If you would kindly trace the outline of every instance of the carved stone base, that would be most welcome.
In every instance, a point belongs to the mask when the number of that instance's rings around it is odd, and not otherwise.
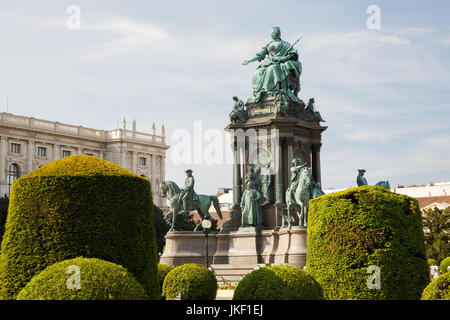
[[[225,231],[217,233],[210,233],[208,238],[209,260],[209,264],[220,265],[221,270],[226,270],[226,265],[235,266],[244,265],[248,268],[259,265],[290,265],[303,268],[306,264],[306,243],[307,229],[303,227],[297,227],[266,230],[258,230],[252,227],[248,228],[241,228],[235,231]],[[194,263],[205,264],[205,235],[201,232],[195,232],[178,231],[174,232],[169,232],[166,236],[166,248],[159,263],[177,266],[186,263]]]

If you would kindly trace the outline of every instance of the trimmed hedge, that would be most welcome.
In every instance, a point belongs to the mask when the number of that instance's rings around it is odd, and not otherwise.
[[[440,264],[440,271],[441,273],[445,273],[448,272],[448,268],[450,265],[450,257],[446,257],[448,258],[443,259]]]
[[[253,271],[246,275],[243,279],[239,281],[234,293],[233,300],[285,300],[288,296],[287,288],[279,276],[272,270],[267,267],[263,267]]]
[[[275,273],[283,282],[287,290],[285,300],[323,300],[324,298],[323,291],[321,287],[313,277],[309,275],[302,269],[294,266],[273,266],[267,268]]]
[[[117,165],[93,156],[77,155],[55,161],[33,171],[15,181],[12,187],[10,203],[5,234],[1,245],[0,266],[0,299],[14,299],[22,288],[30,281],[32,277],[54,263],[81,256],[91,258],[97,258],[116,263],[126,268],[143,286],[150,298],[159,299],[160,295],[157,271],[157,260],[151,187],[148,179],[139,176]]]
[[[450,300],[450,271],[441,275],[432,281],[424,290],[422,296],[422,300]]]
[[[192,263],[190,264],[186,264],[176,267],[167,274],[163,284],[162,295],[168,300],[174,300],[179,294],[182,300],[214,300],[216,296],[218,287],[216,278],[214,273],[202,265]]]
[[[52,265],[46,268],[32,279],[18,294],[17,300],[144,300],[148,298],[143,287],[135,278],[135,277],[124,268],[116,264],[95,258],[84,258],[80,257],[74,259],[66,260]],[[77,277],[80,280],[77,287]],[[80,269],[73,269],[74,266]]]
[[[421,216],[416,199],[394,193],[380,187],[370,186],[363,186],[323,196],[310,201],[307,240],[307,273],[312,275],[323,288],[326,299],[385,299],[389,300],[402,299],[420,299],[423,290],[429,282],[429,269],[425,252],[424,237]],[[376,290],[375,272],[368,268],[372,265],[379,266],[382,287]]]
[[[162,288],[163,286],[164,280],[168,273],[174,269],[174,267],[169,265],[162,264],[158,264],[158,275],[161,292],[162,292]]]

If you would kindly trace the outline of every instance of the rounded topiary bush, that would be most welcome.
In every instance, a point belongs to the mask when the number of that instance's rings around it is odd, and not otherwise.
[[[441,275],[432,281],[424,290],[422,296],[422,300],[450,300],[450,271]]]
[[[18,294],[17,300],[142,300],[148,298],[144,289],[140,283],[123,267],[113,263],[94,258],[80,258],[71,259],[56,263],[46,268],[34,277]]]
[[[273,266],[267,268],[275,273],[275,275],[279,277],[285,285],[287,290],[285,299],[290,300],[323,300],[324,298],[323,291],[321,287],[313,277],[309,275],[302,269],[294,266]]]
[[[158,275],[160,287],[160,288],[162,292],[162,288],[164,280],[168,273],[174,269],[174,267],[169,265],[162,264],[158,264]]]
[[[287,288],[279,276],[272,270],[266,267],[261,268],[253,271],[246,275],[243,279],[239,281],[234,293],[233,300],[285,300],[288,296]]]
[[[166,275],[163,285],[162,294],[167,300],[174,300],[179,294],[182,300],[214,300],[216,296],[218,287],[216,278],[213,272],[201,265],[192,263],[194,264],[186,264],[176,267]]]
[[[0,260],[0,299],[14,299],[20,290],[30,281],[33,276],[54,263],[81,256],[97,258],[116,263],[126,268],[143,286],[150,298],[160,299],[160,292],[157,273],[157,260],[151,187],[149,180],[139,176],[117,165],[93,156],[77,155],[52,162],[31,172],[15,181],[12,187],[10,203],[5,234],[2,242]]]
[[[448,258],[443,259],[440,264],[440,271],[441,273],[445,273],[448,272],[448,268],[450,265],[450,257],[446,257]]]
[[[436,265],[438,265],[438,261],[434,259],[428,259],[427,262],[429,266]]]
[[[420,299],[423,290],[429,282],[429,269],[426,256],[421,215],[416,199],[391,192],[380,187],[370,186],[363,186],[326,195],[310,201],[307,240],[307,273],[312,275],[322,287],[326,299],[374,299],[401,300]]]

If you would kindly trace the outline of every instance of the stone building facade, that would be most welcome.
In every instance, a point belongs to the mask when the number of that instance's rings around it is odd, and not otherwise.
[[[122,127],[114,130],[100,130],[43,120],[6,113],[0,113],[0,195],[9,194],[13,181],[33,170],[52,161],[68,156],[82,154],[95,156],[117,164],[139,175],[149,178],[152,182],[152,190],[154,203],[161,207],[165,207],[165,200],[160,196],[159,183],[165,179],[165,165],[166,151],[169,147],[165,142],[164,125],[161,129],[161,134],[156,134],[155,125],[153,125],[151,134],[136,131],[136,123],[133,119],[131,131],[127,129],[125,119],[122,123]]]

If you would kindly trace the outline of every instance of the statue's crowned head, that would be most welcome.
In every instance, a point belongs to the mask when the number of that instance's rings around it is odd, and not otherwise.
[[[302,159],[298,158],[294,158],[292,161],[293,166],[298,166],[305,165],[305,164]]]
[[[281,31],[279,27],[274,26],[273,28],[272,26],[272,30],[271,35],[273,39],[275,39],[280,38],[281,34]]]

